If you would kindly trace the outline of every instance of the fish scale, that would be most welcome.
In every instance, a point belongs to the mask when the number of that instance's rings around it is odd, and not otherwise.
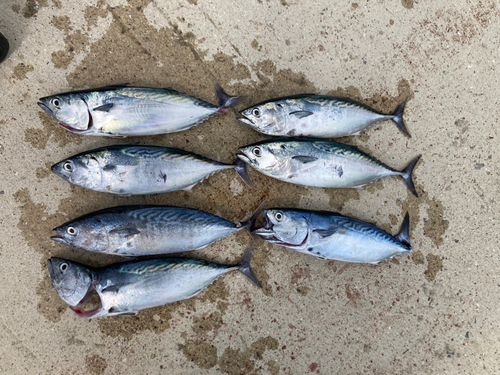
[[[392,114],[383,114],[363,104],[347,98],[309,94],[299,95],[268,100],[257,104],[240,112],[243,117],[237,120],[254,129],[265,134],[277,136],[303,136],[319,138],[335,138],[358,134],[363,130],[381,121],[388,119],[392,120],[403,134],[410,137],[403,119],[403,113],[407,100],[402,101]]]
[[[412,180],[412,172],[421,156],[415,158],[401,171],[394,170],[376,159],[364,153],[355,147],[329,141],[300,138],[287,138],[283,139],[268,140],[240,148],[241,154],[237,155],[241,160],[267,176],[298,185],[327,188],[353,188],[362,186],[388,176],[399,176],[403,178],[407,187],[413,195],[418,196]]]
[[[245,251],[242,257],[237,265],[222,265],[201,260],[180,258],[165,258],[117,263],[110,266],[97,269],[88,267],[78,263],[58,258],[51,258],[46,262],[52,283],[58,294],[70,307],[77,315],[83,318],[96,318],[105,316],[122,315],[128,316],[135,315],[141,310],[179,301],[195,296],[221,276],[229,272],[237,269],[258,287],[263,287],[255,275],[250,265],[253,248],[253,242]],[[82,306],[94,293],[98,294],[100,303],[98,307],[91,310],[85,310]]]
[[[249,230],[254,223],[257,216],[262,209],[262,205],[254,213],[249,220],[236,224],[206,212],[182,207],[131,205],[133,206],[122,206],[103,210],[88,214],[68,222],[54,229],[57,235],[51,238],[59,242],[89,251],[127,256],[155,255],[195,250],[206,246],[232,233],[245,229]]]
[[[152,146],[129,145],[116,145],[92,150],[75,155],[52,166],[51,170],[64,179],[76,185],[98,191],[122,195],[139,195],[186,190],[190,191],[195,185],[219,171],[227,169],[234,169],[248,186],[253,187],[244,163],[238,159],[232,164],[225,164],[181,149]]]
[[[217,83],[215,89],[219,102],[218,106],[176,91],[171,89],[146,88],[115,86],[58,94],[40,99],[38,105],[47,113],[58,120],[61,126],[74,133],[85,135],[120,137],[164,134],[186,130],[215,115],[227,112],[227,108],[234,106],[245,100],[241,97],[229,97]]]
[[[376,264],[383,260],[411,251],[411,245],[409,235],[409,214],[405,216],[399,234],[393,236],[372,224],[334,213],[277,208],[264,211],[264,224],[252,232],[268,242],[293,249],[302,253],[313,255],[320,258],[359,263],[371,263]]]

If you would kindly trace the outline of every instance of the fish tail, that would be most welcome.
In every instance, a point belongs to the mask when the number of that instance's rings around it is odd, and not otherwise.
[[[240,223],[240,226],[245,228],[249,233],[252,237],[252,233],[251,230],[252,228],[255,224],[257,217],[259,216],[263,209],[265,205],[266,201],[266,199],[265,199],[254,212],[250,218],[247,221]]]
[[[262,285],[256,276],[251,267],[251,259],[254,248],[254,239],[252,236],[252,241],[245,251],[242,257],[237,266],[239,271],[244,275],[254,284],[258,287],[262,289]]]
[[[226,94],[217,82],[214,85],[217,96],[222,110],[229,107],[235,106],[245,101],[246,99],[245,97],[235,96],[237,97],[232,97]]]
[[[256,188],[255,187],[248,173],[248,171],[247,166],[245,162],[238,158],[237,158],[233,164],[233,166],[236,171],[245,183],[246,185],[252,189]]]
[[[406,184],[411,193],[416,197],[418,197],[412,178],[412,174],[415,167],[422,155],[419,155],[411,161],[408,164],[400,173]]]
[[[406,103],[407,103],[407,99],[404,99],[398,106],[395,111],[394,111],[392,120],[396,123],[396,125],[401,132],[406,136],[411,139],[411,136],[408,131],[405,124],[403,119],[403,115]]]
[[[407,212],[403,221],[401,225],[399,233],[395,236],[396,239],[405,245],[411,250],[412,246],[410,242],[410,220],[409,213]]]

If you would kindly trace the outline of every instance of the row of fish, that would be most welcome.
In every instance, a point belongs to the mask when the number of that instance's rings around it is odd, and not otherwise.
[[[407,213],[398,235],[394,236],[372,224],[330,212],[321,212],[279,208],[263,210],[264,222],[262,226],[251,230],[263,207],[264,202],[248,221],[236,224],[211,214],[193,209],[180,207],[131,205],[106,209],[77,218],[54,229],[57,234],[53,240],[89,251],[130,257],[181,252],[199,249],[243,228],[269,242],[321,258],[348,262],[376,264],[383,260],[411,251],[409,236],[409,217]],[[62,299],[70,305],[73,311],[83,318],[118,315],[134,315],[140,310],[193,297],[223,274],[237,269],[256,285],[261,286],[250,265],[253,246],[253,240],[236,266],[227,266],[199,260],[182,258],[167,258],[122,262],[100,269],[93,269],[77,263],[57,258],[48,259],[49,273],[55,288]],[[97,308],[88,311],[81,308],[96,291],[101,301]]]
[[[128,196],[169,192],[180,190],[190,190],[198,183],[218,171],[230,169],[235,169],[248,186],[253,186],[246,169],[246,163],[267,176],[298,185],[329,188],[352,188],[359,187],[389,176],[398,176],[402,177],[411,193],[417,195],[412,179],[412,172],[420,157],[415,157],[402,171],[397,171],[354,147],[330,141],[306,139],[265,140],[256,144],[240,148],[241,153],[233,164],[225,164],[180,149],[132,144],[109,146],[81,153],[64,160],[52,166],[52,171],[69,182],[78,186],[98,191]]]
[[[204,179],[221,170],[234,169],[248,186],[253,187],[246,169],[248,165],[268,176],[298,185],[331,188],[348,188],[359,187],[388,176],[401,176],[412,194],[417,195],[412,180],[412,172],[420,156],[414,159],[401,171],[393,169],[354,147],[321,139],[353,135],[381,120],[391,119],[405,135],[410,136],[402,119],[405,103],[401,103],[392,115],[384,115],[349,99],[309,94],[270,100],[241,111],[241,122],[265,134],[283,136],[287,138],[269,140],[242,147],[233,164],[225,164],[180,149],[129,144],[104,147],[75,155],[52,166],[52,171],[69,182],[84,188],[126,196],[188,190]],[[252,237],[259,236],[266,241],[324,259],[373,264],[411,250],[409,239],[409,215],[405,217],[399,232],[395,237],[371,224],[334,213],[279,208],[263,210],[264,223],[255,229],[255,222],[263,208],[263,203],[247,221],[235,224],[217,216],[190,208],[134,205],[110,208],[83,216],[53,229],[57,234],[52,240],[89,251],[129,257],[175,253],[200,249],[230,234],[245,228]],[[250,266],[253,247],[253,240],[237,265],[227,266],[194,259],[170,258],[124,261],[104,268],[96,269],[58,258],[49,259],[48,266],[53,285],[62,299],[80,316],[87,318],[115,315],[134,315],[140,310],[173,302],[194,296],[223,274],[238,269],[255,285],[261,286]],[[171,89],[155,89],[118,86],[68,93],[40,99],[39,106],[49,114],[59,120],[62,127],[74,133],[118,137],[161,134],[186,130],[214,115],[227,112],[227,108],[243,102],[243,97],[230,97],[216,84],[216,90],[220,105],[216,106]],[[95,292],[99,295],[100,305],[88,312],[82,307]]]
[[[215,115],[228,112],[227,108],[242,103],[246,98],[228,96],[217,83],[215,87],[220,106],[213,105],[204,101],[171,89],[128,87],[124,85],[117,85],[96,89],[67,93],[41,98],[38,104],[44,111],[59,121],[60,126],[74,133],[86,135],[120,137],[153,135],[184,131]],[[388,115],[380,113],[371,108],[347,98],[310,94],[292,96],[269,100],[255,105],[240,112],[243,117],[237,120],[266,135],[300,137],[335,138],[357,134],[368,127],[382,120],[392,119],[403,134],[410,136],[403,120],[405,100],[398,106],[393,114]]]

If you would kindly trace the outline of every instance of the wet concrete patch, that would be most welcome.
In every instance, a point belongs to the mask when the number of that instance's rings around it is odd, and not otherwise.
[[[419,208],[422,205],[427,205],[427,217],[424,222],[424,235],[432,240],[435,246],[440,246],[443,242],[444,235],[449,226],[449,221],[444,218],[444,208],[442,202],[435,197],[431,199],[428,192],[424,191],[423,187],[419,184],[415,184],[419,198],[415,197],[409,192],[405,201],[397,200],[396,202],[402,209],[402,215],[405,215],[408,211],[410,215],[410,237],[412,232],[418,224],[420,219]],[[422,161],[420,161],[417,165],[415,169],[416,170]]]
[[[14,71],[11,77],[11,78],[19,80],[23,80],[27,78],[27,74],[30,72],[34,71],[34,69],[33,65],[29,64],[25,65],[24,63],[19,63],[14,69]]]
[[[269,337],[264,337],[251,344],[251,346],[244,351],[232,349],[231,347],[226,348],[219,360],[219,364],[221,372],[229,375],[252,374],[261,373],[262,368],[255,368],[257,360],[262,360],[264,352],[267,350],[277,350],[279,342],[275,338],[268,336]]]
[[[433,254],[429,254],[425,257],[428,262],[427,269],[424,273],[425,277],[427,281],[431,281],[435,280],[437,273],[442,269],[443,263],[441,257],[438,256]]]
[[[414,0],[401,0],[402,5],[406,8],[408,9],[412,9],[414,6]]]
[[[85,357],[85,365],[87,372],[93,375],[100,375],[104,374],[105,371],[108,366],[106,360],[102,357],[96,354],[92,355],[89,355]]]
[[[30,18],[36,15],[41,7],[47,7],[48,5],[48,0],[27,0],[25,5],[22,11],[25,18]]]
[[[42,128],[30,128],[25,130],[25,136],[24,140],[29,143],[34,147],[41,150],[45,149],[49,140],[52,139],[53,142],[57,142],[59,147],[63,147],[67,144],[72,143],[80,144],[83,140],[81,136],[72,133],[63,129],[51,116],[44,112],[38,112],[38,115],[42,124]]]
[[[421,251],[419,250],[412,254],[412,259],[415,265],[420,265],[425,263],[425,259]]]
[[[183,344],[179,344],[179,348],[187,359],[195,364],[199,367],[204,369],[208,369],[216,366],[218,358],[217,355],[217,348],[213,345],[209,344],[205,342],[198,342],[190,340]]]

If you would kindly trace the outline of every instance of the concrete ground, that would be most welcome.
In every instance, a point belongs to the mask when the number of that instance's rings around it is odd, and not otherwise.
[[[9,58],[0,65],[0,176],[0,273],[2,277],[0,293],[0,373],[11,374],[364,374],[493,374],[499,372],[499,239],[498,228],[499,170],[493,165],[499,158],[497,109],[500,9],[495,1],[356,0],[352,1],[184,0],[162,1],[134,0],[4,0],[0,5],[0,31],[12,42]],[[118,83],[149,87],[171,87],[216,104],[213,82],[218,81],[231,95],[248,95],[247,105],[269,98],[312,91],[347,96],[390,114],[403,98],[410,98],[404,116],[413,138],[405,138],[389,120],[357,136],[343,139],[399,170],[416,155],[423,154],[414,176],[420,198],[412,197],[399,178],[388,178],[359,190],[303,188],[279,182],[252,171],[257,190],[247,189],[233,171],[218,173],[196,187],[192,193],[182,192],[142,197],[118,197],[77,188],[50,173],[50,165],[77,152],[124,141],[116,139],[80,136],[67,132],[37,107],[37,99],[54,93]],[[70,311],[52,288],[45,263],[49,256],[59,256],[93,265],[111,264],[116,258],[95,255],[51,241],[51,229],[67,220],[98,209],[126,203],[172,204],[202,209],[234,221],[246,219],[265,197],[268,207],[295,207],[337,211],[378,225],[395,234],[407,210],[410,214],[414,252],[374,266],[320,260],[280,247],[259,243],[252,263],[265,287],[260,291],[235,272],[223,277],[194,299],[141,312],[138,316],[83,320]],[[126,139],[147,144],[181,147],[224,162],[233,162],[238,147],[266,138],[236,121],[235,111],[215,117],[188,131],[162,136]],[[237,262],[250,238],[241,231],[202,250],[186,255],[228,264]]]

